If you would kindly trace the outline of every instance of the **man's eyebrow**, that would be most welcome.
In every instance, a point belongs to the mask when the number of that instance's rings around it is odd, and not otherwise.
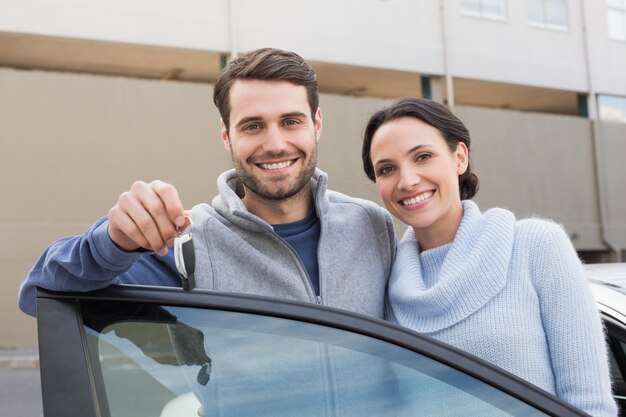
[[[405,154],[407,156],[422,148],[428,147],[432,147],[432,145],[430,144],[419,144],[409,149]],[[377,161],[372,165],[378,165],[382,163],[388,163],[393,161],[390,159],[382,159]]]
[[[307,114],[297,111],[296,112],[292,112],[283,114],[281,116],[282,119],[290,117],[308,117]]]
[[[263,120],[262,119],[260,116],[249,116],[243,118],[236,123],[235,127],[238,128],[245,124],[246,124],[250,122]]]

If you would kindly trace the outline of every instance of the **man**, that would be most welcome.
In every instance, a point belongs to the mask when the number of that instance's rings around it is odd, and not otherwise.
[[[191,226],[196,254],[195,277],[197,288],[281,297],[338,307],[382,318],[384,291],[395,250],[395,236],[390,215],[375,204],[326,190],[327,176],[316,168],[318,143],[322,129],[315,72],[297,54],[274,49],[260,49],[232,61],[216,79],[214,101],[221,114],[221,138],[236,167],[218,177],[219,194],[210,205],[201,204],[185,212],[174,186],[159,181],[134,183],[128,192],[123,193],[113,208],[81,236],[60,239],[50,246],[31,270],[20,288],[19,305],[24,312],[35,316],[36,287],[65,291],[89,291],[116,283],[127,284],[181,286],[170,248],[179,228]]]

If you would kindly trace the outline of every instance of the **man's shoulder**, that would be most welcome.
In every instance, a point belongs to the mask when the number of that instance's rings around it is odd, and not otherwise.
[[[387,211],[374,202],[368,199],[350,196],[340,192],[332,190],[327,190],[326,194],[327,194],[329,202],[332,204],[350,204],[354,205],[361,206],[366,209],[381,212],[385,212]]]
[[[343,212],[362,213],[362,215],[387,223],[391,223],[391,217],[387,210],[372,201],[367,199],[349,196],[340,192],[331,190],[327,190],[326,194],[330,208],[340,210]]]
[[[352,197],[336,191],[328,190],[326,194],[329,210],[327,210],[327,221],[329,217],[336,224],[341,224],[343,229],[354,234],[353,236],[361,237],[365,239],[372,236],[367,234],[366,230],[373,232],[379,247],[383,250],[382,255],[390,254],[389,263],[393,259],[395,251],[396,244],[394,223],[388,211],[372,201],[362,198]]]
[[[212,218],[218,216],[217,212],[213,206],[209,204],[205,203],[201,203],[192,207],[189,211],[192,217],[193,222],[195,223]]]
[[[315,198],[325,198],[332,206],[345,205],[351,205],[355,207],[360,207],[370,212],[381,214],[388,214],[387,211],[372,201],[364,198],[353,197],[345,194],[344,193],[327,188],[328,182],[328,176],[325,172],[318,168],[316,168],[314,179],[314,194]]]

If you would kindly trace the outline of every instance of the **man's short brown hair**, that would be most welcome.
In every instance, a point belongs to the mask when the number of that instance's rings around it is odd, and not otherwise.
[[[230,111],[229,93],[233,83],[237,80],[287,81],[305,87],[308,101],[313,121],[319,104],[317,79],[314,70],[297,53],[270,48],[263,48],[252,51],[229,62],[215,80],[213,100],[228,131]]]

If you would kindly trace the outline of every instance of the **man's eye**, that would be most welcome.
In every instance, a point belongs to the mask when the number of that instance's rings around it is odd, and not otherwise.
[[[284,124],[289,126],[296,125],[300,124],[300,121],[295,119],[289,119],[285,120]]]
[[[243,130],[246,131],[252,131],[256,130],[260,128],[260,125],[258,124],[250,124],[245,126],[244,126]]]

